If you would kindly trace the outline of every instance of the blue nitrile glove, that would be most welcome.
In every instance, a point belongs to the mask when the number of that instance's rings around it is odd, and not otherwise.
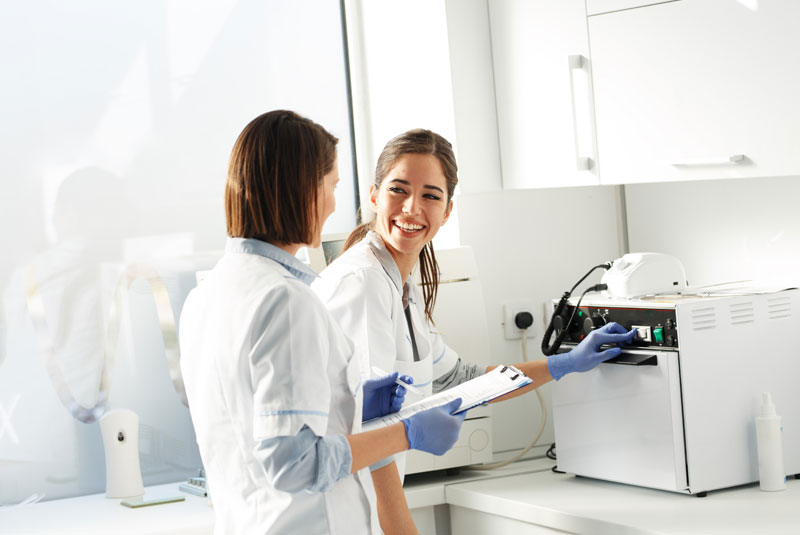
[[[600,352],[601,346],[605,344],[618,344],[631,343],[636,335],[636,329],[627,332],[619,323],[612,322],[592,331],[579,345],[567,353],[556,354],[549,356],[547,362],[550,373],[554,379],[558,380],[568,373],[575,372],[584,372],[592,369],[602,362],[619,355],[622,350],[618,347],[613,347]]]
[[[391,413],[396,412],[401,408],[405,398],[406,390],[403,386],[394,384],[399,375],[397,371],[393,373],[377,379],[367,379],[363,385],[363,403],[362,420],[365,421]],[[409,384],[413,384],[413,380],[410,376],[402,375],[401,380]]]
[[[410,449],[415,449],[438,455],[442,455],[450,449],[456,442],[467,411],[453,415],[452,412],[458,409],[461,404],[461,397],[446,404],[419,412],[403,420]]]

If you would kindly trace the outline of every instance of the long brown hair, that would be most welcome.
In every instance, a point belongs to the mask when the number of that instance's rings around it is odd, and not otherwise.
[[[237,139],[231,153],[225,190],[225,209],[228,236],[234,237],[253,238],[272,243],[288,244],[297,243],[307,244],[313,242],[317,229],[317,193],[324,176],[332,170],[336,157],[337,139],[318,124],[291,111],[277,110],[262,114],[247,125]]]
[[[429,130],[421,129],[412,129],[390,140],[383,149],[377,161],[374,185],[379,189],[383,181],[401,157],[407,154],[433,155],[440,163],[447,183],[447,206],[451,201],[458,181],[456,159],[451,145],[444,137]],[[420,271],[425,308],[425,316],[433,323],[432,315],[438,290],[439,278],[439,269],[432,242],[428,242],[419,253]],[[342,250],[346,250],[363,239],[369,231],[374,229],[374,219],[356,227],[346,240]]]

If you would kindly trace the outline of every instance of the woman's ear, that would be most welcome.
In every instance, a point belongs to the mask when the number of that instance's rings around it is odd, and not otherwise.
[[[373,212],[377,213],[377,205],[378,187],[374,184],[370,185],[369,195],[370,205]]]
[[[443,219],[442,224],[443,226],[448,220],[452,211],[453,207],[453,201],[451,200],[448,205],[447,211],[446,209]]]

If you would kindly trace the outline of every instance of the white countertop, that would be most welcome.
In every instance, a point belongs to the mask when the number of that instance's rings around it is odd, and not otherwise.
[[[9,535],[79,534],[83,535],[132,534],[197,535],[213,533],[214,513],[206,498],[184,493],[178,489],[178,483],[172,483],[145,488],[145,499],[161,498],[173,496],[185,496],[185,501],[130,509],[120,505],[121,499],[107,499],[104,494],[98,494],[38,503],[26,506],[0,508],[0,534]]]
[[[453,506],[458,506],[578,534],[594,535],[711,534],[740,535],[800,534],[800,480],[788,479],[786,490],[778,492],[761,492],[756,484],[730,489],[712,491],[704,498],[589,479],[545,471],[446,486],[446,502]]]
[[[404,489],[409,508],[413,509],[437,505],[446,504],[445,488],[452,485],[476,481],[483,481],[515,475],[532,473],[550,470],[555,462],[547,459],[542,458],[531,460],[519,461],[502,468],[491,470],[471,470],[463,469],[453,475],[446,475],[444,470],[427,473],[409,475],[405,477]]]
[[[178,482],[145,488],[145,499],[173,496],[184,496],[186,501],[132,509],[120,505],[120,499],[107,499],[104,494],[97,494],[38,503],[25,506],[0,508],[0,535],[28,535],[61,534],[65,535],[126,534],[204,535],[213,533],[214,513],[207,499],[182,492],[178,488]],[[484,481],[499,477],[551,469],[552,461],[539,459],[515,463],[498,470],[486,471],[462,470],[459,474],[448,476],[444,471],[408,476],[405,489],[410,509],[445,504],[445,489],[447,485],[473,481]]]
[[[800,480],[787,480],[787,490],[775,493],[761,492],[756,485],[713,491],[704,498],[552,473],[553,460],[537,459],[515,463],[502,469],[487,471],[462,470],[459,474],[448,476],[441,472],[408,476],[405,487],[408,504],[411,509],[447,504],[573,533],[592,535],[714,534],[737,535],[780,535],[800,533]],[[45,502],[23,507],[0,508],[0,535],[84,534],[89,535],[113,532],[119,534],[212,534],[214,515],[207,499],[181,492],[176,483],[147,487],[146,498],[185,495],[185,501],[135,509],[121,507],[119,499],[108,499],[101,494]]]

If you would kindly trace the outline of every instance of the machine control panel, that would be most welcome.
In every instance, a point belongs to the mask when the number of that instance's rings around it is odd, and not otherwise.
[[[678,348],[678,336],[675,309],[636,308],[605,306],[582,306],[576,311],[574,306],[568,304],[556,318],[554,324],[557,334],[567,328],[565,343],[578,343],[593,330],[611,322],[618,323],[627,329],[637,329],[637,337],[633,344],[638,347],[649,347]]]

